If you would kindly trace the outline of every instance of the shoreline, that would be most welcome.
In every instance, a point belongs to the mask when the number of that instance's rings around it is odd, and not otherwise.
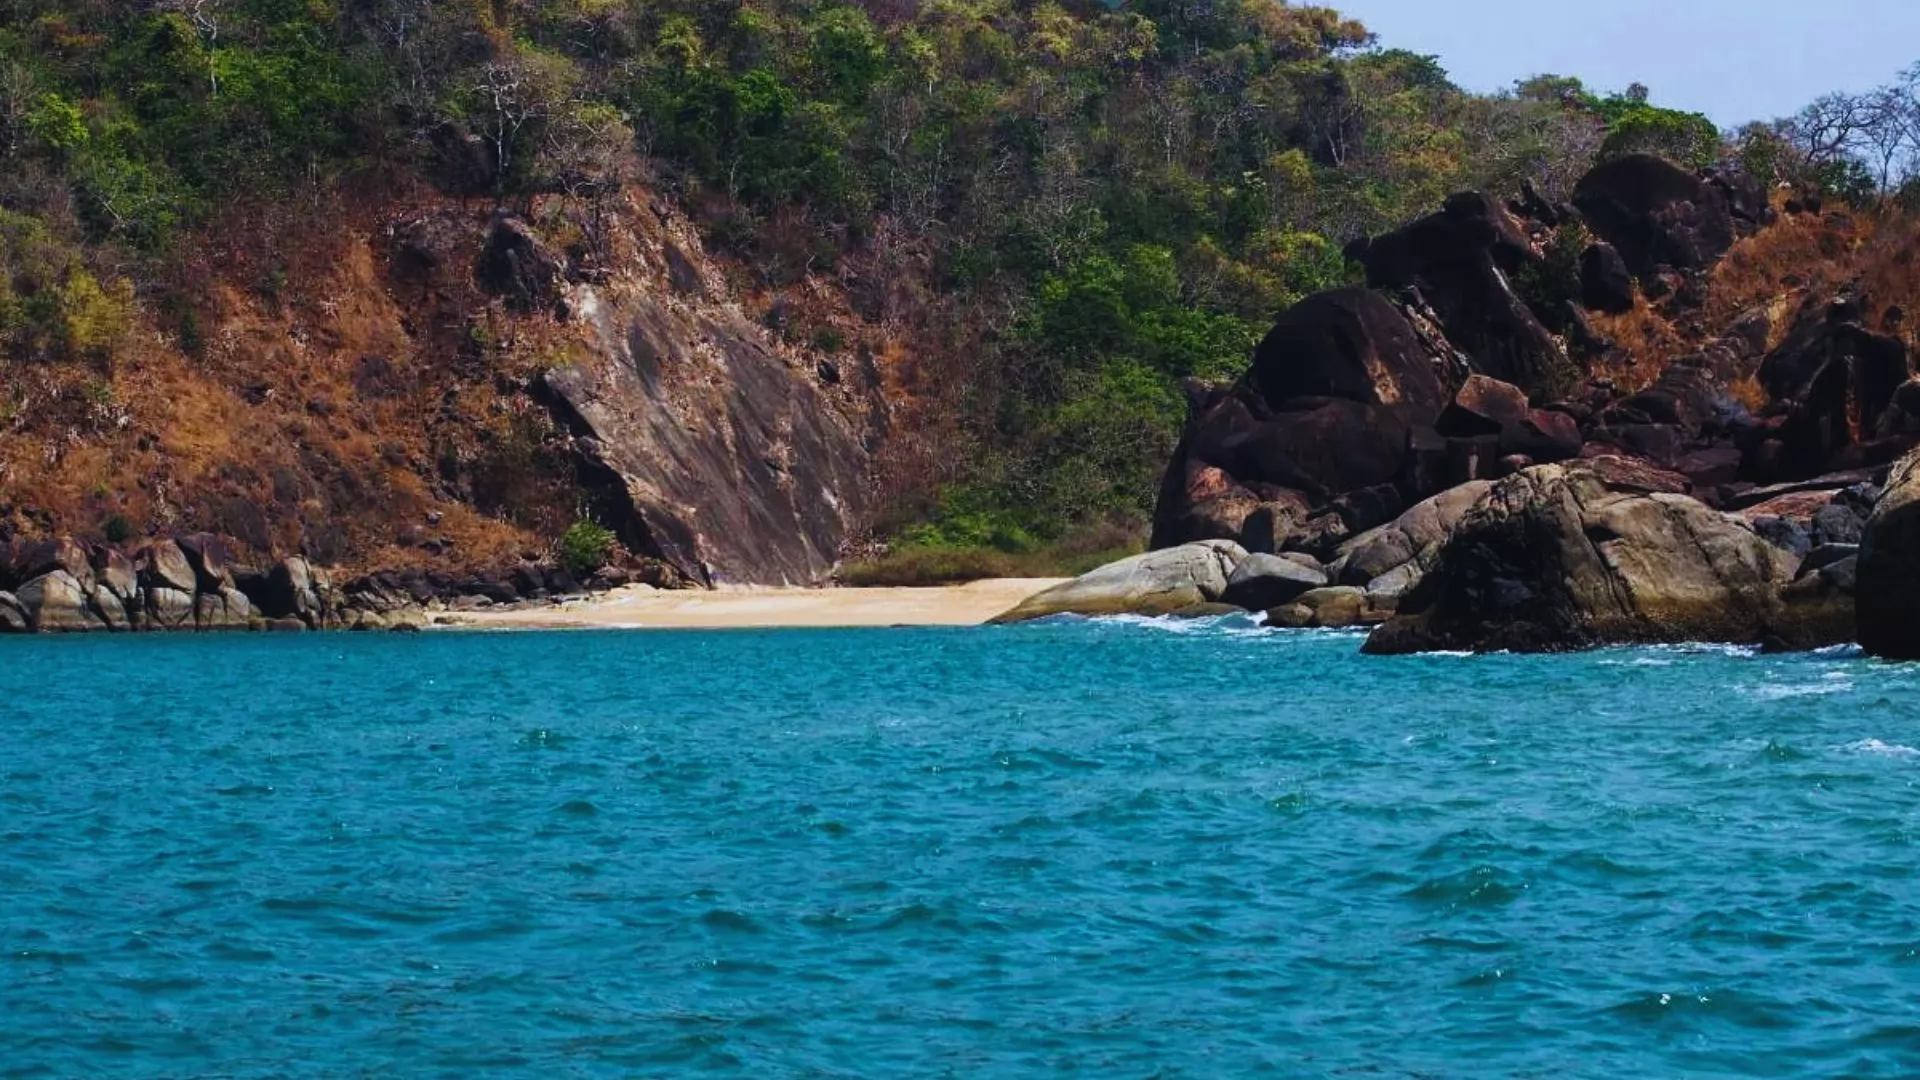
[[[438,630],[679,629],[741,629],[977,626],[1067,579],[1022,579],[986,579],[951,586],[856,588],[735,587],[694,591],[666,591],[635,585],[604,595],[542,607],[435,614],[430,628]]]

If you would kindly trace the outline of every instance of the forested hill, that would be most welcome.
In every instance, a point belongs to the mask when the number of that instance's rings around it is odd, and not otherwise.
[[[69,532],[120,539],[191,528],[362,567],[429,556],[478,562],[544,548],[576,519],[632,511],[597,485],[611,468],[645,504],[645,466],[577,454],[594,407],[554,408],[540,375],[585,348],[579,295],[654,258],[687,326],[714,326],[724,308],[765,334],[751,344],[806,377],[858,442],[867,490],[849,526],[911,545],[1032,550],[1099,526],[1138,529],[1182,420],[1181,378],[1231,378],[1277,313],[1306,294],[1352,280],[1343,244],[1405,222],[1463,188],[1557,199],[1596,158],[1644,149],[1699,167],[1720,160],[1862,202],[1898,181],[1906,143],[1869,165],[1890,122],[1858,98],[1726,138],[1704,117],[1658,108],[1640,86],[1605,94],[1547,75],[1492,97],[1461,92],[1432,57],[1386,45],[1334,10],[1247,0],[1034,3],[980,0],[0,0],[0,538]],[[452,285],[421,230],[462,216],[513,224],[503,273]],[[606,521],[632,546],[667,542],[641,506],[636,523]],[[767,491],[790,489],[791,465],[769,448]],[[680,480],[660,483],[662,506],[688,498]],[[532,250],[557,283],[523,273]]]

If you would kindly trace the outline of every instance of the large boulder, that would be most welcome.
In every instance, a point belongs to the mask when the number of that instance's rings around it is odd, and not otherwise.
[[[140,586],[147,591],[162,589],[184,592],[190,595],[198,591],[199,577],[181,546],[173,540],[158,540],[145,545],[134,553],[133,561]]]
[[[84,632],[108,628],[107,624],[95,609],[89,589],[66,570],[55,570],[23,584],[15,595],[28,614],[30,626],[35,632]]]
[[[177,544],[194,572],[195,588],[200,592],[217,592],[233,585],[228,544],[222,537],[208,533],[196,533],[177,538]]]
[[[1271,554],[1253,553],[1243,559],[1228,578],[1221,600],[1225,603],[1251,611],[1264,611],[1294,601],[1307,592],[1330,584],[1327,574],[1304,561]]]
[[[1336,399],[1385,409],[1409,424],[1431,423],[1452,396],[1436,368],[1436,358],[1401,311],[1377,291],[1354,287],[1312,295],[1284,313],[1256,350],[1248,381],[1271,409],[1282,410],[1295,399]]]
[[[1572,199],[1591,230],[1615,249],[1631,274],[1646,281],[1664,267],[1687,270],[1708,268],[1727,252],[1737,237],[1733,208],[1724,187],[1652,154],[1632,154],[1609,160],[1591,170],[1577,185]]]
[[[1391,523],[1357,535],[1341,545],[1329,572],[1338,584],[1363,589],[1369,608],[1389,612],[1396,609],[1405,595],[1418,585],[1436,561],[1440,550],[1472,508],[1494,486],[1492,481],[1469,481],[1417,504]]]
[[[88,549],[97,601],[103,615],[111,623],[125,622],[128,628],[137,628],[144,608],[144,598],[139,586],[137,571],[132,560],[118,548],[105,544],[97,544]]]
[[[1530,392],[1549,391],[1568,368],[1563,349],[1540,319],[1543,312],[1555,318],[1572,295],[1532,296],[1539,312],[1515,290],[1514,280],[1547,281],[1541,260],[1508,211],[1482,193],[1466,192],[1449,197],[1440,211],[1353,249],[1367,269],[1368,285],[1386,290],[1416,289],[1433,312],[1448,341],[1468,357],[1475,371],[1518,385]]]
[[[235,588],[228,586],[216,590],[199,594],[194,602],[194,625],[201,630],[242,630],[248,628],[253,614],[250,603],[245,596]]]
[[[280,560],[264,576],[255,595],[249,596],[262,616],[269,619],[297,619],[311,627],[319,627],[325,622],[326,604],[323,594],[324,573],[311,565],[305,558],[294,556]]]
[[[1596,241],[1583,252],[1580,264],[1582,294],[1581,301],[1588,309],[1613,314],[1622,314],[1634,308],[1636,296],[1634,279],[1623,258],[1611,244]]]
[[[1871,655],[1904,660],[1920,659],[1920,452],[1903,459],[1890,474],[1885,490],[1867,522],[1858,555],[1857,627],[1859,644]]]
[[[520,217],[500,211],[492,220],[475,269],[477,281],[488,291],[503,298],[511,309],[525,313],[551,309],[556,306],[565,270],[563,261]]]
[[[7,566],[0,569],[0,585],[20,586],[32,580],[57,571],[66,573],[85,587],[92,587],[93,573],[87,548],[70,537],[60,537],[53,540],[14,546],[8,550]]]
[[[1539,652],[1567,650],[1614,643],[1654,643],[1696,640],[1752,643],[1782,635],[1789,615],[1779,593],[1792,579],[1799,561],[1759,537],[1749,525],[1686,496],[1615,489],[1595,468],[1575,464],[1534,467],[1498,483],[1467,516],[1422,583],[1402,600],[1399,615],[1371,637],[1366,650],[1377,655],[1444,650]]]
[[[0,634],[29,633],[32,629],[31,618],[24,604],[11,592],[0,592]]]
[[[1231,541],[1210,541],[1150,552],[1104,566],[1081,577],[1038,594],[991,621],[1001,624],[1021,622],[1064,614],[1095,616],[1130,614],[1153,616],[1169,615],[1220,601],[1227,588],[1228,580],[1247,553]]]

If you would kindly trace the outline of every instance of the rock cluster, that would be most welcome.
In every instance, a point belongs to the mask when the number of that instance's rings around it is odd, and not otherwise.
[[[1700,637],[1804,649],[1854,639],[1857,590],[1859,636],[1875,652],[1920,655],[1920,636],[1892,613],[1918,610],[1920,574],[1906,567],[1909,472],[1898,471],[1884,500],[1878,482],[1920,439],[1920,393],[1895,308],[1869,326],[1870,304],[1858,293],[1812,300],[1780,320],[1764,309],[1741,314],[1717,337],[1693,330],[1697,352],[1672,358],[1647,385],[1626,393],[1592,372],[1613,346],[1594,331],[1590,313],[1623,313],[1645,303],[1699,327],[1707,275],[1737,241],[1772,221],[1764,190],[1736,175],[1690,173],[1655,157],[1630,156],[1599,165],[1577,184],[1571,205],[1551,205],[1532,191],[1505,205],[1473,192],[1450,198],[1440,212],[1347,249],[1366,270],[1367,284],[1310,297],[1282,315],[1233,386],[1189,386],[1189,422],[1161,484],[1152,547],[1226,540],[1250,550],[1249,568],[1302,559],[1323,569],[1327,583],[1296,590],[1291,580],[1226,596],[1284,626],[1383,623],[1370,646],[1376,653],[1429,649],[1551,649]],[[1751,377],[1766,401],[1750,410],[1729,389]]]
[[[459,575],[417,570],[386,571],[337,582],[327,570],[300,556],[285,557],[264,568],[234,565],[228,540],[205,533],[147,541],[129,549],[65,538],[47,542],[0,544],[0,633],[191,630],[417,630],[427,625],[434,613],[550,600],[637,584],[674,588],[686,583],[667,566],[657,563],[605,568],[583,582],[563,568],[528,560],[501,573]]]

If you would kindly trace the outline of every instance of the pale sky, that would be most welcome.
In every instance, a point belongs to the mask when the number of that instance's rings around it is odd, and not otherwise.
[[[1508,87],[1517,79],[1540,73],[1574,75],[1597,91],[1621,90],[1636,80],[1649,86],[1656,104],[1706,113],[1723,127],[1790,114],[1815,97],[1832,90],[1863,91],[1888,82],[1920,58],[1920,0],[1510,0],[1320,0],[1373,29],[1385,47],[1437,55],[1458,86],[1480,92]]]

